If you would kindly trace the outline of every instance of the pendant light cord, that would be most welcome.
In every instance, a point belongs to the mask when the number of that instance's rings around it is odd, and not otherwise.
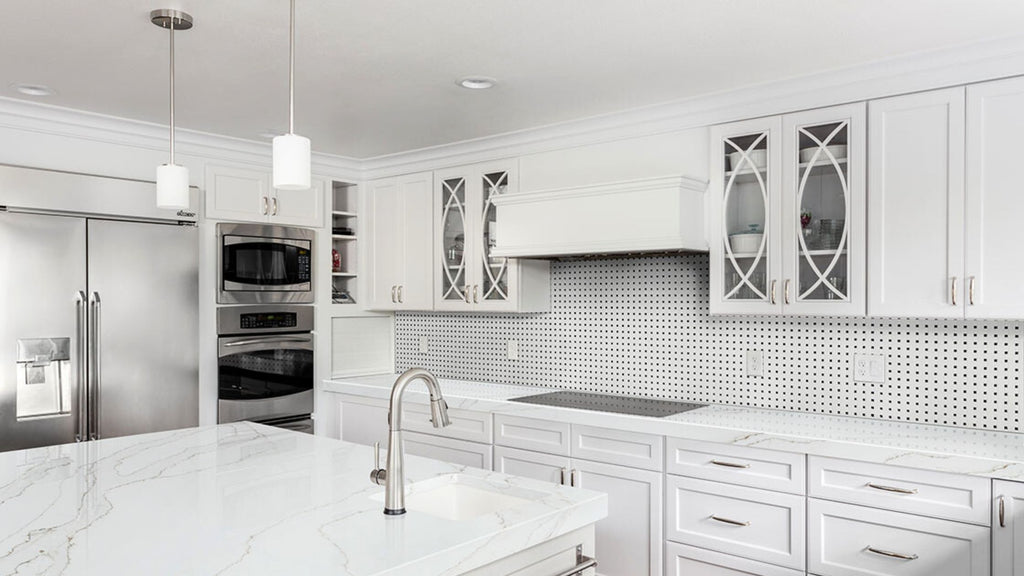
[[[170,46],[170,164],[174,166],[175,144],[175,61],[174,38],[174,33],[175,17],[170,17],[169,22]]]
[[[295,24],[295,0],[291,0],[290,5],[290,17],[289,40],[290,48],[289,59],[289,134],[294,134],[294,76],[295,44],[294,38]]]

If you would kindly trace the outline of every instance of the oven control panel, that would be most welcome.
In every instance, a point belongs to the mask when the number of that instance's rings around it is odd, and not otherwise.
[[[289,328],[293,328],[297,326],[297,314],[286,312],[261,312],[257,313],[248,313],[239,315],[239,324],[241,329],[246,330],[266,329]]]

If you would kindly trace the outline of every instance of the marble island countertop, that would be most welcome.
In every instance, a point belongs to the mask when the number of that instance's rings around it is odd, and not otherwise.
[[[579,410],[513,402],[509,398],[548,392],[555,389],[440,379],[441,389],[450,407],[492,412],[666,436],[895,465],[930,470],[1024,481],[1024,434],[775,410],[713,405],[668,417],[656,418]],[[386,399],[397,375],[385,374],[323,381],[323,390]],[[405,393],[405,401],[426,402],[426,390],[412,385]]]
[[[382,513],[382,487],[371,484],[372,448],[244,422],[35,449],[0,453],[0,574],[108,575],[113,574],[237,575],[284,574],[384,575],[454,575],[470,570],[597,521],[607,513],[607,497],[600,494],[409,456],[405,460],[406,491],[416,491],[414,483],[428,479],[427,485],[457,472],[460,478],[505,495],[519,495],[525,504],[465,520],[450,520],[411,510],[405,516],[387,517]]]

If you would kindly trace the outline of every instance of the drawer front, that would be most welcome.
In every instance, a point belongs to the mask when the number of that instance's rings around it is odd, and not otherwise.
[[[991,481],[984,478],[912,469],[900,467],[810,456],[808,460],[809,496],[934,517],[986,525],[990,524]]]
[[[569,477],[571,466],[570,458],[566,457],[499,446],[495,446],[493,450],[494,458],[494,470],[506,474],[559,484],[568,485],[570,481]]]
[[[805,494],[805,455],[731,445],[710,443],[674,438],[667,438],[667,473],[797,494]]]
[[[498,445],[565,456],[570,456],[570,424],[560,422],[495,414],[494,419],[495,426],[494,443]]]
[[[413,432],[403,432],[403,441],[406,454],[425,457],[462,466],[491,470],[493,465],[492,454],[492,447],[488,445],[421,434]]]
[[[804,576],[804,572],[716,552],[668,541],[666,547],[666,576]]]
[[[795,569],[803,569],[805,562],[805,501],[804,497],[681,477],[667,476],[668,496],[668,539],[682,543]]]
[[[664,438],[660,436],[579,425],[571,425],[571,456],[582,459],[657,471],[663,471],[664,456]]]
[[[403,429],[436,436],[489,444],[493,442],[492,414],[488,412],[482,412],[452,408],[448,410],[450,425],[442,428],[434,428],[431,422],[431,416],[429,404],[420,404],[408,402],[403,405],[403,419],[402,423]]]
[[[990,530],[984,527],[846,504],[809,499],[808,571],[825,576],[988,576],[990,565]]]

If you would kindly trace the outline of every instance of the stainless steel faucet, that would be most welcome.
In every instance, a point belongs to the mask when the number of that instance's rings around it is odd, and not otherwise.
[[[427,370],[420,368],[412,368],[400,375],[393,385],[389,405],[389,428],[388,449],[385,469],[380,469],[379,445],[376,446],[375,462],[376,468],[370,473],[371,481],[378,485],[385,485],[385,515],[400,515],[406,513],[404,502],[404,458],[401,431],[401,400],[406,387],[413,381],[419,379],[425,383],[429,392],[433,427],[437,428],[448,426],[450,422],[447,412],[447,405],[442,395],[437,379]]]

